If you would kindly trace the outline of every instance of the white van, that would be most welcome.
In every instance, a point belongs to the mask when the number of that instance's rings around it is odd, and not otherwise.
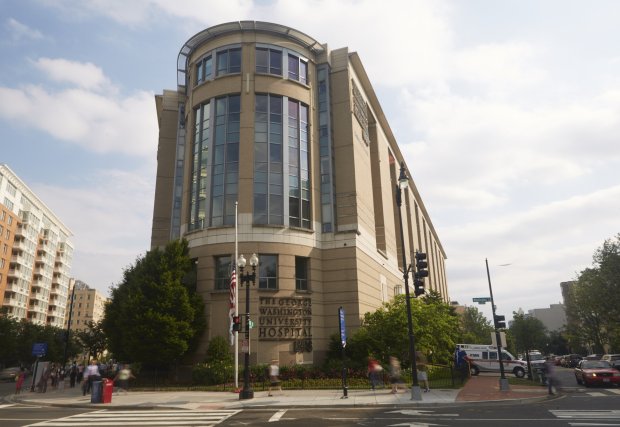
[[[500,372],[500,366],[498,356],[497,347],[490,345],[468,344],[457,344],[457,348],[463,350],[467,355],[470,365],[470,369],[471,375],[477,375],[481,372]],[[502,348],[502,360],[505,372],[512,372],[517,378],[523,378],[527,371],[527,363],[521,360],[519,360],[506,350]]]

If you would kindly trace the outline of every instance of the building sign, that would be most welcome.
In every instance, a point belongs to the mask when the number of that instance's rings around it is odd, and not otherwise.
[[[311,348],[311,344],[308,344],[312,337],[312,307],[310,298],[278,297],[259,297],[258,337],[260,341],[296,341],[295,350]]]
[[[362,129],[362,136],[366,144],[369,145],[370,143],[369,131],[368,122],[367,105],[365,101],[354,80],[351,80],[352,85],[353,103],[353,112]]]

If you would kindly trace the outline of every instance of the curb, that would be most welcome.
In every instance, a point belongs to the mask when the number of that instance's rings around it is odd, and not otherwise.
[[[564,394],[552,396],[547,395],[525,398],[504,399],[469,401],[437,402],[419,402],[381,403],[321,404],[314,405],[289,403],[262,404],[244,403],[224,403],[220,405],[213,401],[212,405],[221,408],[236,410],[249,409],[297,409],[301,408],[310,409],[335,408],[358,408],[363,407],[386,408],[419,407],[443,407],[501,405],[518,405],[536,402],[557,400],[565,397]],[[147,404],[134,404],[110,406],[102,403],[63,403],[40,400],[29,400],[15,399],[15,395],[5,396],[4,400],[11,403],[20,403],[26,405],[40,405],[50,407],[59,407],[89,409],[105,409],[111,411],[136,410],[153,410],[160,409],[181,411],[185,409],[163,403],[159,405]]]

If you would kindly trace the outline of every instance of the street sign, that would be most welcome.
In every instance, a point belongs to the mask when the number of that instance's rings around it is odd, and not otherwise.
[[[46,355],[48,348],[48,344],[46,343],[34,343],[32,349],[32,355],[38,357],[42,357]]]
[[[491,298],[489,297],[476,297],[478,298],[473,298],[473,302],[477,302],[479,304],[484,304],[491,301]]]
[[[346,336],[345,319],[345,315],[343,307],[342,306],[338,308],[339,318],[339,323],[340,331],[341,343],[343,348],[346,347],[346,341],[347,337]]]
[[[249,327],[250,329],[254,328],[255,325],[253,321],[251,320],[248,321]]]

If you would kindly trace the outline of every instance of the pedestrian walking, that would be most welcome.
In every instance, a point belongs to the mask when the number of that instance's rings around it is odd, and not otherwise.
[[[83,391],[83,395],[86,395],[91,389],[94,381],[100,381],[101,377],[98,365],[96,359],[92,359],[89,366],[84,370]]]
[[[461,376],[461,380],[464,382],[466,378],[468,378],[470,374],[470,369],[469,362],[467,358],[467,354],[464,350],[457,347],[455,351],[455,365],[456,369],[460,372]]]
[[[76,381],[79,384],[81,384],[84,378],[84,373],[85,367],[83,363],[78,366]]]
[[[22,387],[25,380],[26,373],[25,368],[21,367],[19,372],[16,378],[16,385],[15,394],[20,394],[21,392]]]
[[[61,366],[58,372],[57,381],[57,387],[59,391],[63,391],[65,383],[66,371],[64,366]]]
[[[399,384],[403,384],[400,361],[394,356],[390,356],[389,360],[390,362],[390,381],[392,388],[390,393],[397,393]]]
[[[381,384],[380,380],[382,375],[383,368],[379,362],[375,358],[370,357],[368,363],[368,377],[371,385],[371,389],[374,390]]]
[[[40,393],[46,393],[48,384],[50,377],[53,364],[48,364],[43,371],[41,376],[37,385],[37,391]]]
[[[74,388],[76,383],[77,371],[77,366],[75,360],[71,365],[69,373],[70,384],[70,388]]]
[[[418,381],[424,384],[424,391],[426,392],[430,391],[427,368],[426,360],[422,354],[418,354],[416,357],[417,361],[416,360],[417,370],[417,377]]]
[[[136,377],[132,373],[128,364],[119,364],[120,369],[118,371],[114,379],[114,383],[118,384],[117,394],[122,390],[128,394],[129,380]]]
[[[555,364],[553,360],[549,356],[546,360],[544,365],[545,371],[546,380],[548,388],[548,395],[555,395],[559,390],[559,384],[556,373],[555,368]]]
[[[279,367],[276,359],[273,359],[269,367],[269,379],[268,396],[272,396],[272,388],[277,388],[281,392],[282,390],[279,378]]]

